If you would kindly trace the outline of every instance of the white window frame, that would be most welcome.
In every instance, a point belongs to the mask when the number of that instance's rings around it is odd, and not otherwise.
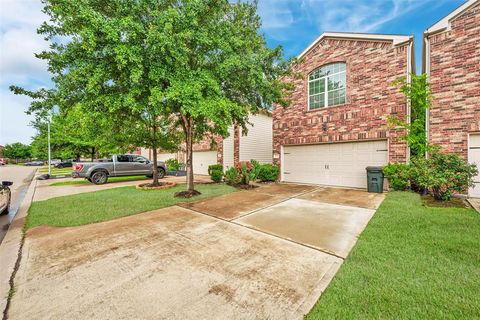
[[[345,105],[347,100],[347,72],[346,63],[342,62],[337,62],[333,63],[330,63],[322,66],[311,71],[308,75],[307,97],[308,107],[308,111],[312,111],[321,110],[330,107],[334,107],[338,106]],[[336,104],[329,107],[328,100],[328,78],[332,77],[336,75],[342,74],[343,72],[345,75],[345,102],[341,104]],[[322,107],[311,109],[310,106],[310,86],[311,82],[318,81],[322,80],[323,78],[325,82],[325,89],[323,94],[324,96],[324,107]],[[330,74],[324,76],[310,81],[310,75],[318,70],[333,64],[345,64],[345,70]],[[331,92],[341,90],[341,89],[336,89]],[[319,95],[321,94],[316,94]]]

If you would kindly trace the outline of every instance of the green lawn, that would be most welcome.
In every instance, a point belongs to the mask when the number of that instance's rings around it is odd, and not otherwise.
[[[357,244],[326,291],[305,319],[480,319],[480,215],[471,209],[447,208],[429,208],[422,206],[420,198],[417,194],[405,192],[394,192],[389,194],[359,239]]]
[[[133,176],[115,177],[111,177],[108,179],[108,183],[115,182],[122,182],[139,180],[143,180],[148,179],[147,177],[143,175],[144,176]],[[59,182],[58,182],[50,184],[52,186],[77,185],[84,184],[90,184],[92,183],[87,180],[83,179],[77,179],[75,180]]]
[[[65,175],[70,176],[73,170],[71,167],[58,169],[52,166],[51,171],[52,175]],[[41,167],[40,169],[39,167],[39,172],[43,174],[44,173],[48,173],[48,167]]]
[[[189,202],[233,192],[237,189],[223,184],[198,184],[195,188],[202,193],[200,196],[188,199],[174,198],[174,193],[185,190],[185,185],[183,184],[169,189],[159,190],[137,190],[134,186],[122,187],[99,191],[54,198],[45,201],[33,202],[29,210],[27,220],[26,229],[41,225],[46,225],[62,227],[65,226],[74,226],[98,222],[170,206],[183,202]]]

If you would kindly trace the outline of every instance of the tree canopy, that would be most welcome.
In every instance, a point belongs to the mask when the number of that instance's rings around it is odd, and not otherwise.
[[[14,159],[18,162],[19,159],[27,159],[31,158],[31,147],[28,145],[18,142],[10,144],[6,144],[3,150],[3,156],[6,158],[10,159]]]
[[[157,148],[171,149],[178,148],[180,139],[185,143],[187,155],[187,190],[193,193],[192,144],[206,136],[228,136],[228,127],[235,124],[246,128],[248,115],[274,103],[286,106],[289,102],[283,97],[292,86],[280,79],[290,73],[290,62],[285,60],[281,48],[268,49],[264,36],[258,32],[261,24],[256,1],[231,3],[227,0],[113,0],[109,1],[87,0],[43,0],[44,10],[51,18],[38,29],[52,43],[50,49],[37,55],[41,59],[47,60],[55,88],[32,92],[16,87],[11,87],[17,94],[26,94],[34,98],[30,112],[40,112],[58,105],[61,111],[79,107],[88,115],[104,117],[124,129],[117,132],[119,145],[133,144],[153,149],[155,161]]]

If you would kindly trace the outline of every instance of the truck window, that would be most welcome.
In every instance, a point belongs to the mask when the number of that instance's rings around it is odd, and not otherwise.
[[[117,162],[129,162],[129,157],[125,155],[117,155]]]

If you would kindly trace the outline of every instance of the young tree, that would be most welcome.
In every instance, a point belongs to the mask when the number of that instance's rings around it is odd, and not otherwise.
[[[17,164],[19,159],[27,159],[31,157],[31,147],[22,143],[18,142],[10,144],[6,144],[3,150],[3,154],[5,158],[11,159],[15,159]]]
[[[281,48],[269,49],[263,36],[257,33],[261,25],[256,3],[231,3],[227,0],[141,0],[133,1],[117,0],[107,1],[81,0],[73,2],[68,0],[43,0],[44,10],[50,17],[50,21],[43,24],[38,31],[49,40],[63,38],[69,41],[52,43],[50,50],[39,54],[39,58],[47,60],[55,89],[32,92],[13,87],[14,92],[26,94],[35,99],[30,110],[37,111],[58,105],[62,110],[81,105],[89,114],[106,115],[119,126],[127,129],[122,140],[152,149],[155,164],[158,148],[170,149],[178,147],[179,127],[186,145],[187,161],[187,195],[195,194],[193,183],[192,148],[194,141],[208,135],[227,135],[228,127],[234,123],[246,128],[248,114],[273,103],[288,104],[283,95],[290,86],[279,79],[289,71],[288,63],[283,58]],[[158,184],[156,164],[153,184]]]
[[[400,126],[406,129],[406,133],[403,137],[407,142],[410,147],[412,157],[413,156],[425,156],[427,149],[426,122],[426,113],[431,103],[432,98],[426,74],[418,75],[411,74],[411,80],[409,83],[405,77],[397,79],[392,85],[397,86],[410,103],[411,109],[410,122],[407,118],[391,117],[389,119],[389,124],[392,126]]]

